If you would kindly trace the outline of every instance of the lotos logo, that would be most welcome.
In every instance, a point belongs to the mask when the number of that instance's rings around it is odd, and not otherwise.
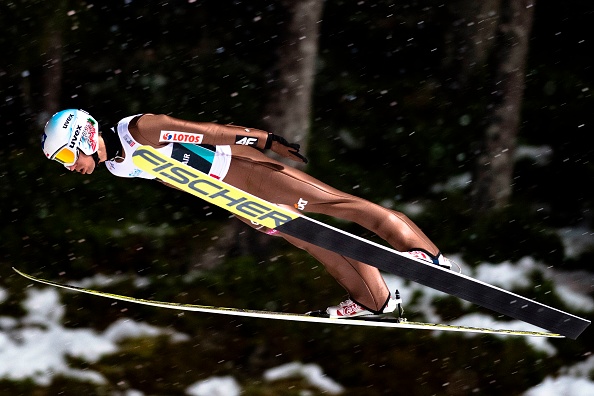
[[[198,144],[202,143],[203,138],[203,134],[198,134],[194,133],[173,131],[168,131],[162,130],[161,132],[159,142],[168,142],[189,143]]]
[[[82,125],[77,125],[73,136],[70,141],[69,146],[69,148],[75,148],[78,140],[81,133]]]

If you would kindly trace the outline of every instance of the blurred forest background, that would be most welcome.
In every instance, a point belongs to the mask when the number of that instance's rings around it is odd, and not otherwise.
[[[265,129],[301,143],[310,162],[304,170],[336,187],[409,214],[446,254],[460,254],[469,269],[483,261],[496,263],[530,256],[564,271],[588,271],[594,258],[594,249],[569,257],[556,230],[568,228],[592,229],[594,164],[588,136],[594,124],[592,22],[594,7],[590,1],[464,0],[449,1],[233,0],[138,1],[4,0],[0,4],[0,218],[0,283],[11,295],[0,306],[1,316],[19,317],[28,282],[12,273],[11,266],[49,279],[79,280],[95,274],[141,276],[151,280],[150,286],[136,290],[131,280],[113,284],[106,290],[138,297],[200,304],[302,312],[338,303],[344,293],[313,259],[276,240],[263,240],[224,212],[186,195],[148,181],[116,179],[102,168],[89,177],[73,174],[43,157],[39,137],[47,119],[57,110],[71,107],[89,110],[104,130],[126,116],[138,113],[164,113],[191,120],[230,123]],[[71,365],[100,371],[110,382],[100,385],[59,377],[46,387],[30,381],[0,380],[0,388],[15,394],[115,394],[123,382],[147,394],[182,394],[187,385],[208,376],[231,374],[240,379],[249,395],[296,394],[307,386],[297,382],[277,389],[256,379],[265,368],[284,361],[316,362],[350,394],[394,394],[405,388],[408,394],[466,394],[496,377],[482,394],[518,394],[542,381],[561,367],[581,361],[594,347],[591,330],[576,341],[553,341],[559,353],[547,358],[519,339],[368,330],[223,318],[146,308],[64,293],[67,326],[104,329],[117,318],[128,317],[191,334],[191,341],[177,344],[132,339],[120,353],[90,364],[73,359]],[[435,303],[445,319],[460,317],[464,308],[453,298]],[[522,293],[564,309],[558,298],[528,287]],[[374,239],[355,226],[324,219],[341,228]]]

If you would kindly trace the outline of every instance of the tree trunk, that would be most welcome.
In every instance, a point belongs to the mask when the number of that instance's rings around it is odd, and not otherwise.
[[[496,61],[495,87],[493,94],[495,98],[490,115],[483,142],[483,147],[477,160],[475,178],[473,188],[473,206],[477,212],[504,207],[509,201],[512,191],[512,183],[514,164],[514,153],[516,147],[524,85],[525,67],[533,18],[534,0],[503,0],[501,6],[501,15],[496,48]]]
[[[62,83],[63,69],[62,65],[63,59],[63,30],[66,24],[66,11],[62,0],[53,2],[55,7],[51,10],[52,14],[46,19],[43,30],[43,38],[41,41],[41,53],[43,63],[42,68],[42,97],[41,110],[38,117],[38,123],[43,126],[49,117],[58,111],[60,107],[60,100]]]
[[[306,154],[311,117],[312,94],[315,74],[316,70],[315,66],[318,48],[319,23],[323,7],[323,0],[284,0],[283,4],[289,12],[289,19],[286,23],[286,29],[283,41],[277,52],[278,58],[275,68],[276,78],[264,118],[267,129],[271,132],[284,136],[288,141],[300,144],[302,153]],[[297,166],[295,162],[291,164]]]
[[[454,88],[465,89],[472,76],[484,66],[495,44],[495,37],[499,24],[501,4],[502,0],[484,0],[480,1],[468,0],[455,0],[447,3],[448,11],[452,22],[446,34],[446,53],[444,59],[444,65],[452,77],[455,84]]]
[[[283,42],[277,51],[278,57],[275,67],[276,79],[263,117],[267,131],[281,135],[291,142],[301,144],[301,152],[305,154],[309,130],[313,87],[318,44],[319,24],[323,4],[323,0],[287,0],[282,2],[289,12],[289,20],[285,23],[286,29]],[[250,229],[239,221],[235,220],[225,225],[224,232],[225,237],[219,239],[210,250],[200,255],[198,261],[201,266],[209,268],[217,266],[229,255],[257,255],[264,251],[272,238],[268,236]],[[291,161],[291,166],[298,167],[302,165]],[[285,161],[282,157],[274,156],[278,161]],[[266,155],[275,156],[269,150]]]

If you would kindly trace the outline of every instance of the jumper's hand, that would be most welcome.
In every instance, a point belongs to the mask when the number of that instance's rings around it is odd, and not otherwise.
[[[269,133],[267,141],[264,149],[270,149],[276,153],[284,157],[289,158],[295,161],[300,162],[307,163],[308,161],[304,156],[299,153],[300,145],[295,143],[289,143],[284,137]]]

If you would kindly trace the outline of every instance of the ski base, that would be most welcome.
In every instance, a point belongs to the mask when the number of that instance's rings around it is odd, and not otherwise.
[[[221,307],[156,301],[109,293],[60,283],[40,278],[24,273],[13,267],[14,271],[29,280],[55,287],[131,303],[184,311],[189,311],[245,317],[326,324],[374,327],[387,328],[416,329],[440,331],[502,335],[559,338],[563,338],[563,335],[547,332],[484,328],[417,322],[409,322],[404,319],[386,316],[361,316],[347,319],[341,318],[332,318],[327,315],[317,313],[314,315],[278,312]]]

